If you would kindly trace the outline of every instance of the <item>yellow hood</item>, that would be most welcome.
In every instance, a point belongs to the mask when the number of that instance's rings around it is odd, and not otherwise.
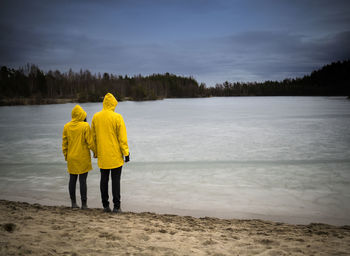
[[[103,105],[103,109],[106,110],[110,110],[114,111],[118,103],[118,102],[115,98],[111,93],[107,93],[104,98]]]
[[[77,105],[73,108],[72,113],[72,121],[84,121],[87,115],[87,114],[82,108],[80,105]]]

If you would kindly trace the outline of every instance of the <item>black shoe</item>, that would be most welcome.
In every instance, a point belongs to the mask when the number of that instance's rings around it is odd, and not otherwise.
[[[113,209],[113,213],[121,214],[122,212],[121,208],[118,208],[114,207]]]
[[[72,203],[72,209],[79,209],[79,207],[76,203]]]
[[[81,209],[84,210],[88,209],[87,205],[86,200],[81,200]]]
[[[79,208],[79,207],[76,202],[72,201],[72,207],[70,208],[74,209]]]
[[[107,213],[111,212],[111,210],[109,206],[108,207],[104,207],[104,210],[103,211]]]

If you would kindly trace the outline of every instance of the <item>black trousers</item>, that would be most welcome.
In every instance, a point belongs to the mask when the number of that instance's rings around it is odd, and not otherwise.
[[[120,192],[120,179],[122,170],[122,166],[114,169],[100,169],[101,173],[100,186],[101,196],[103,207],[105,208],[109,206],[108,184],[109,182],[109,175],[111,172],[112,187],[112,191],[114,207],[115,208],[119,209],[120,207],[120,197],[121,199]]]
[[[80,193],[82,202],[87,201],[87,187],[86,182],[88,174],[88,172],[86,172],[86,173],[78,175],[75,174],[70,174],[69,187],[69,191],[71,200],[75,202],[76,202],[76,185],[78,176],[79,176],[80,189]]]

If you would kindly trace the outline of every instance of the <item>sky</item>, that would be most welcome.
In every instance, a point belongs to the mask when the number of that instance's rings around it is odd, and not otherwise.
[[[217,0],[213,1],[205,0],[99,0],[42,0],[36,1],[0,0],[0,65],[17,68],[29,63],[35,64],[45,71],[57,69],[65,73],[71,68],[75,71],[88,69],[93,73],[106,72],[118,75],[147,75],[167,72],[183,76],[191,76],[210,87],[222,82],[280,80],[287,78],[301,77],[320,67],[335,61],[350,59],[350,0]]]

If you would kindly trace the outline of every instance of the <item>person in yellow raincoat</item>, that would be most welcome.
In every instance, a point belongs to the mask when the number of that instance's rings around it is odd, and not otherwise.
[[[129,149],[127,141],[127,134],[125,124],[122,115],[114,111],[118,103],[114,96],[108,92],[104,98],[102,111],[96,113],[93,117],[91,126],[93,138],[96,146],[96,151],[98,160],[98,164],[101,173],[100,186],[102,204],[105,212],[111,212],[109,205],[108,185],[109,179],[109,175],[111,172],[113,201],[114,205],[113,212],[117,213],[121,213],[120,204],[120,178],[125,156],[125,162],[129,162]]]
[[[67,160],[68,173],[70,173],[69,187],[69,191],[72,204],[72,208],[79,208],[76,202],[76,185],[78,176],[79,176],[80,190],[82,206],[80,207],[83,209],[87,209],[87,188],[86,181],[89,171],[92,170],[90,151],[91,150],[95,153],[95,145],[91,133],[90,127],[86,120],[87,113],[77,104],[72,111],[72,120],[64,125],[62,141],[62,149],[66,162]]]

